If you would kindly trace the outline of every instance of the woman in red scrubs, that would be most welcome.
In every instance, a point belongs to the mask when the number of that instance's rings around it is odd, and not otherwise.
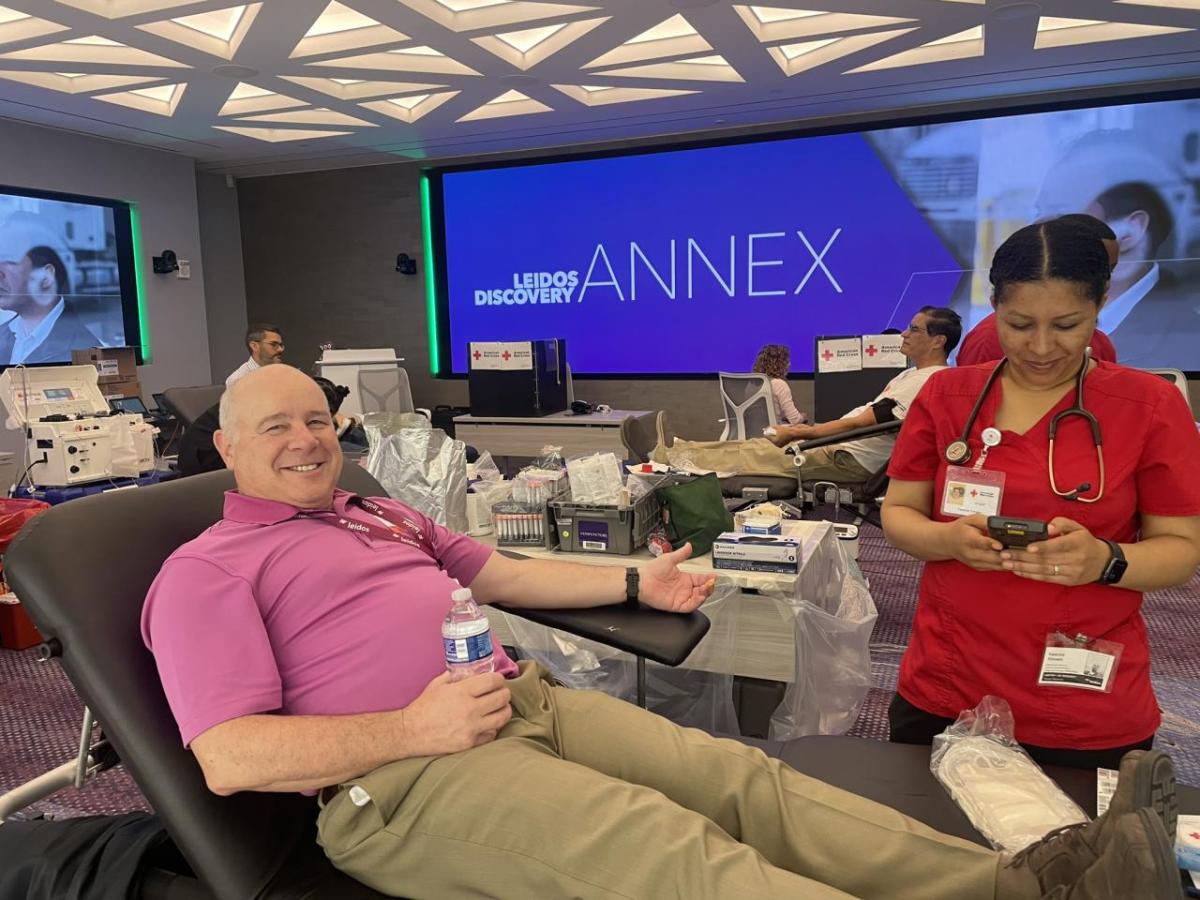
[[[1140,609],[1144,592],[1185,584],[1200,565],[1200,478],[1195,477],[1200,438],[1190,410],[1175,386],[1152,374],[1094,360],[1086,353],[1109,280],[1107,256],[1101,241],[1073,222],[1056,220],[1021,228],[997,250],[990,275],[1004,361],[937,372],[922,389],[907,416],[889,467],[891,482],[883,510],[884,531],[891,544],[925,561],[911,642],[904,656],[890,714],[891,740],[924,744],[987,694],[1004,698],[1013,710],[1017,739],[1042,763],[1116,768],[1126,750],[1150,747],[1161,716],[1151,687],[1148,643]],[[987,532],[988,514],[1047,521],[1049,538],[1024,549],[1006,548]]]

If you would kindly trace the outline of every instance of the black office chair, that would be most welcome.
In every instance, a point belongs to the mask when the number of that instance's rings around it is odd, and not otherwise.
[[[184,429],[188,427],[207,410],[219,401],[225,389],[224,384],[214,385],[170,388],[162,392],[162,399],[168,413],[175,417]]]

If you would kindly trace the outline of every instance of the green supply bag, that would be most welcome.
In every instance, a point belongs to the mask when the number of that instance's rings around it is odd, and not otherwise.
[[[718,535],[734,528],[733,517],[725,507],[718,479],[711,473],[686,482],[659,487],[656,492],[662,505],[667,537],[673,549],[678,549],[688,542],[692,543],[693,557],[698,557],[710,552],[713,542]]]

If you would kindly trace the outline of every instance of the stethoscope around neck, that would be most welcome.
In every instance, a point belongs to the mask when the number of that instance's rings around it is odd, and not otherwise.
[[[1088,503],[1098,502],[1103,496],[1105,488],[1105,472],[1100,425],[1096,418],[1083,406],[1084,382],[1091,356],[1091,347],[1085,349],[1083,361],[1077,374],[1075,401],[1072,406],[1054,415],[1049,426],[1048,464],[1050,487],[1054,494],[1067,500]],[[1079,416],[1086,420],[1091,429],[1097,458],[1100,483],[1097,493],[1091,497],[1080,496],[1083,492],[1091,490],[1092,485],[1086,481],[1070,491],[1063,491],[1057,485],[1054,472],[1054,453],[1056,436],[1059,424],[1072,416]],[[1008,361],[1004,357],[992,370],[969,414],[959,438],[945,448],[944,459],[952,465],[963,466],[972,459],[973,453],[968,442],[971,431],[986,400]],[[981,467],[982,459],[976,468]]]

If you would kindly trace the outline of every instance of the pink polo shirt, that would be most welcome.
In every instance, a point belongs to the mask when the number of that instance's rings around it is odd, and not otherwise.
[[[164,689],[185,745],[214,725],[240,716],[264,713],[327,715],[384,711],[408,706],[445,667],[439,627],[450,606],[453,579],[469,586],[490,556],[491,549],[466,536],[453,533],[401,503],[383,497],[372,500],[419,525],[437,560],[408,544],[366,536],[320,520],[297,517],[300,510],[283,503],[248,497],[233,491],[226,493],[223,519],[171,555],[150,588],[142,614],[142,636],[155,658]],[[333,509],[349,518],[377,521],[359,507],[346,505],[352,494],[338,490]],[[495,643],[497,671],[511,678],[518,668]]]

